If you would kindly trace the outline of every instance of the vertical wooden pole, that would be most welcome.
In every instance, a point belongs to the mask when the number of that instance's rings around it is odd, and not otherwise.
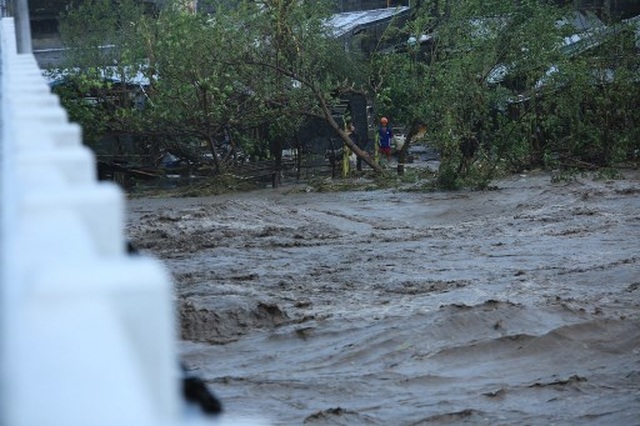
[[[343,149],[342,170],[342,174],[343,178],[347,177],[349,173],[349,168],[350,164],[349,159],[350,154],[350,149],[346,143],[343,143]],[[345,132],[349,132],[348,125],[346,120],[344,120],[345,122]]]
[[[374,141],[374,160],[376,164],[379,164],[379,149],[380,133],[377,129],[376,131]]]

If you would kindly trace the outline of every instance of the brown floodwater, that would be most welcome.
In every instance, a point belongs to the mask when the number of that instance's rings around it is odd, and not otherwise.
[[[640,172],[628,170],[622,180],[596,180],[586,177],[554,184],[547,173],[521,174],[496,182],[494,191],[421,193],[386,190],[355,192],[317,193],[302,185],[205,198],[137,199],[129,201],[128,235],[144,254],[161,258],[174,277],[176,317],[180,325],[180,353],[185,362],[221,400],[228,414],[262,418],[274,425],[312,425],[567,424],[640,425]]]

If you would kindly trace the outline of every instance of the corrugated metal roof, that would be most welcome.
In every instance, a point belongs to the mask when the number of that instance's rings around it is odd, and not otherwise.
[[[394,8],[388,8],[359,11],[347,12],[335,14],[329,19],[327,23],[333,30],[334,36],[340,37],[358,28],[358,27],[368,25],[379,21],[383,21],[408,11],[410,8],[406,6],[402,6]]]
[[[144,75],[142,71],[133,69],[130,67],[125,67],[125,79],[121,74],[123,70],[114,66],[108,66],[103,68],[98,68],[97,70],[101,78],[116,83],[122,83],[139,86],[148,86],[150,82],[147,76]],[[78,74],[81,70],[80,68],[75,68],[71,69],[65,69],[43,70],[43,74],[49,85],[52,86],[64,82],[66,78],[72,75]]]

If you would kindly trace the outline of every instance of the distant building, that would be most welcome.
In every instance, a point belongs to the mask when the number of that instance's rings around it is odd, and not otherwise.
[[[34,56],[41,67],[46,68],[59,66],[64,60],[63,44],[60,36],[58,27],[60,16],[64,14],[72,4],[78,4],[77,0],[29,0],[29,13],[32,36],[33,52]],[[149,11],[153,10],[163,0],[139,0]],[[8,3],[8,0],[0,0],[0,4]]]
[[[640,15],[640,1],[636,0],[556,0],[556,4],[569,6],[572,5],[581,11],[590,11],[595,13],[602,19],[607,20],[607,18],[611,18],[613,20],[625,19]]]
[[[386,40],[381,46],[380,41],[387,28],[393,24],[400,27],[405,23],[410,14],[411,8],[407,6],[396,6],[398,7],[364,10],[359,10],[337,13],[332,16],[328,23],[332,27],[334,36],[342,41],[345,51],[364,53],[363,54],[368,56],[377,49],[389,47],[388,45],[393,45],[398,40]]]
[[[339,0],[336,9],[337,12],[343,12],[360,11],[402,6],[415,6],[420,0]]]
[[[345,31],[336,35],[344,40],[346,49],[353,49],[368,53],[376,46],[375,41],[379,38],[380,32],[388,23],[391,19],[398,20],[406,19],[408,15],[407,9],[414,9],[420,5],[423,0],[336,0],[335,12],[343,16],[338,19],[340,25],[344,25]],[[74,0],[29,0],[29,6],[34,54],[40,65],[44,67],[61,63],[62,58],[62,43],[58,30],[58,20],[61,14],[65,12]],[[606,22],[610,18],[614,20],[628,18],[640,15],[640,0],[555,0],[558,5],[573,5],[580,10],[593,12]],[[151,9],[163,4],[167,0],[138,0]],[[347,14],[362,11],[373,11],[380,10],[380,14],[365,14],[359,17]],[[207,0],[193,0],[191,5],[194,9],[206,4]],[[390,8],[396,11],[389,18],[381,10]],[[8,0],[0,0],[0,5],[4,10],[9,3]]]

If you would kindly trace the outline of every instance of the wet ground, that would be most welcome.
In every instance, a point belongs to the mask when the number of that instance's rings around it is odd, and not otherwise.
[[[548,173],[517,175],[495,183],[496,189],[488,192],[410,193],[391,191],[317,193],[301,186],[206,198],[130,200],[128,234],[142,252],[161,258],[175,277],[177,314],[181,327],[181,353],[187,365],[208,382],[229,413],[263,417],[275,425],[322,425],[555,424],[640,425],[640,172],[628,171],[624,180],[594,180],[588,177],[553,184]]]

